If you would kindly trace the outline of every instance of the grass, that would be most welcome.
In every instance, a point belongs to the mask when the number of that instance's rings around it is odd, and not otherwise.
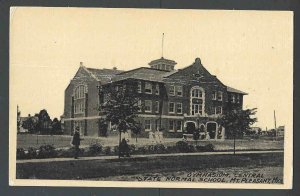
[[[39,135],[21,134],[17,136],[17,148],[26,148],[33,147],[37,148],[42,145],[50,144],[57,148],[62,148],[71,147],[70,143],[72,138],[71,136],[59,135],[50,136],[48,135]],[[248,139],[244,139],[240,140],[236,140],[236,150],[264,150],[279,149],[283,149],[284,144],[283,140],[277,141],[273,141],[269,139],[256,139],[252,140]],[[119,138],[116,136],[112,137],[83,137],[84,140],[81,141],[81,147],[87,147],[94,143],[99,143],[104,146],[114,146],[118,145]],[[200,140],[196,143],[199,145],[205,145],[210,143],[214,145],[216,151],[225,151],[233,149],[233,140],[215,141],[212,140],[208,141]],[[138,146],[149,145],[151,143],[148,138],[138,138],[138,144],[133,137],[129,143],[130,144],[135,144]],[[175,145],[175,143],[181,140],[181,138],[164,138],[163,144],[166,146]],[[196,144],[195,141],[189,141],[190,144]]]
[[[240,168],[259,167],[283,167],[283,153],[267,153],[265,154],[228,155],[217,155],[195,156],[188,155],[184,156],[152,157],[147,157],[129,158],[109,160],[83,160],[79,161],[73,160],[69,161],[47,162],[17,163],[17,179],[94,179],[105,178],[108,180],[110,176],[132,175],[148,173],[152,173],[171,172],[200,170],[208,168],[232,168],[236,167]]]

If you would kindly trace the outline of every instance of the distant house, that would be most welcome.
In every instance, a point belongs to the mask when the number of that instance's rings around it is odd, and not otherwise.
[[[284,136],[285,126],[279,126],[277,129],[277,136]]]

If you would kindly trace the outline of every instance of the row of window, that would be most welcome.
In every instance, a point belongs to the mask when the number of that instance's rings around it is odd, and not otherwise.
[[[212,100],[216,100],[221,101],[223,100],[223,93],[220,91],[213,91],[212,96]]]
[[[176,96],[174,95],[182,97],[183,95],[183,90],[182,86],[178,86],[172,85],[169,87],[169,95],[172,96]]]
[[[236,94],[230,94],[229,97],[230,102],[233,103],[240,103],[240,95],[238,94],[234,95]]]
[[[150,94],[154,93],[151,91],[153,90],[152,87],[152,83],[148,82],[145,82],[145,92],[146,94]],[[159,84],[156,84],[155,87],[155,94],[158,95],[160,94]],[[142,84],[140,80],[138,83],[138,93],[142,93]]]
[[[145,100],[144,104],[144,108],[145,112],[150,113],[152,113],[152,108],[155,113],[159,113],[159,101],[155,101],[154,103],[154,107],[152,107],[152,100]],[[141,100],[140,99],[138,103],[139,111],[140,112],[141,112],[142,104]]]
[[[180,120],[169,120],[169,128],[168,126],[169,132],[182,132],[182,121]],[[144,123],[144,127],[145,131],[151,131],[152,129],[153,124],[152,123],[150,119],[145,119]]]

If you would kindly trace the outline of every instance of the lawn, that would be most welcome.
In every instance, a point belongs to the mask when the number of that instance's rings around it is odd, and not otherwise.
[[[50,144],[57,148],[64,148],[71,147],[70,143],[72,138],[71,136],[59,135],[54,136],[44,135],[39,135],[21,134],[17,136],[17,148],[26,148],[33,147],[37,148],[42,145]],[[277,141],[268,140],[262,139],[256,139],[252,140],[246,139],[236,140],[236,150],[260,150],[275,149],[283,149],[283,144],[284,146],[283,140]],[[81,145],[82,148],[94,143],[99,143],[104,146],[114,146],[118,145],[119,138],[117,136],[111,137],[83,137],[84,140],[82,140]],[[198,145],[205,145],[210,143],[214,145],[216,151],[225,151],[233,149],[233,140],[217,141],[213,140],[209,141],[202,140],[197,142]],[[149,145],[153,143],[147,138],[138,138],[138,142],[136,144],[135,138],[132,138],[129,143],[131,144],[135,144],[138,146]],[[163,144],[166,146],[173,145],[177,142],[181,140],[181,138],[164,138]],[[189,143],[196,144],[196,142],[191,140]]]
[[[219,171],[219,168],[224,168],[223,171],[241,171],[246,168],[253,172],[262,172],[261,170],[255,171],[256,168],[278,167],[282,169],[277,173],[278,177],[282,178],[283,158],[283,153],[277,153],[270,153],[235,155],[194,155],[176,156],[178,155],[163,157],[158,156],[146,157],[136,157],[120,159],[83,160],[74,160],[51,162],[37,162],[17,163],[17,179],[83,179],[106,180],[129,180],[127,179],[118,178],[124,175],[128,176],[137,175],[141,175],[149,173],[158,174],[166,172],[166,175],[170,175],[174,173],[181,174],[176,172],[193,171],[199,171],[211,168],[215,168],[215,171]],[[273,170],[268,170],[269,174]]]

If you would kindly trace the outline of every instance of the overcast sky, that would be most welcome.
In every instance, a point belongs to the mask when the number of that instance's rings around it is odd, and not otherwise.
[[[64,91],[79,67],[79,62],[82,61],[86,67],[101,68],[111,68],[115,65],[118,69],[127,70],[147,65],[150,61],[161,57],[161,45],[162,33],[165,33],[164,52],[164,57],[177,61],[176,69],[182,68],[192,64],[196,57],[200,57],[203,65],[213,74],[217,76],[224,84],[249,93],[244,99],[244,108],[258,108],[258,126],[274,128],[273,111],[276,110],[277,126],[291,123],[293,92],[292,79],[293,69],[292,65],[293,25],[291,12],[257,11],[221,11],[133,9],[101,9],[79,8],[13,8],[11,12],[10,53],[10,107],[15,108],[18,103],[23,116],[36,113],[45,108],[49,113],[52,119],[63,114],[64,100]]]

